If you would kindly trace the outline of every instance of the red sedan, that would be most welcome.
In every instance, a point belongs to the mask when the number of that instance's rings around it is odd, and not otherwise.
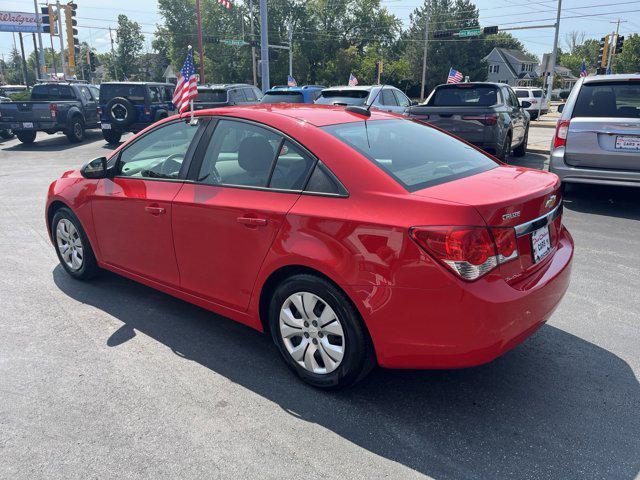
[[[63,268],[73,277],[86,280],[105,268],[263,331],[270,332],[286,363],[304,380],[320,388],[342,387],[360,379],[375,365],[394,368],[458,368],[487,363],[526,339],[549,318],[568,287],[574,242],[562,222],[560,182],[554,174],[505,165],[469,145],[429,125],[375,110],[368,117],[342,107],[266,105],[198,111],[196,123],[184,115],[163,120],[130,139],[107,158],[94,159],[81,169],[67,172],[50,186],[46,208],[47,227]]]

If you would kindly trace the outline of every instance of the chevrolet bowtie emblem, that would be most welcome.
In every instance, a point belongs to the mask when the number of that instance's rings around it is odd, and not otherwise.
[[[551,195],[547,200],[545,204],[545,207],[549,209],[549,208],[553,207],[556,201],[556,195]]]

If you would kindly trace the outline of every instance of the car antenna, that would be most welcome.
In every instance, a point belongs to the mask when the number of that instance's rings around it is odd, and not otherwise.
[[[375,102],[382,91],[386,85],[382,85],[378,92],[377,92],[375,96],[369,104],[364,107],[355,105],[347,106],[345,110],[350,112],[355,113],[362,115],[366,117],[370,117],[371,113],[370,111],[371,107]]]

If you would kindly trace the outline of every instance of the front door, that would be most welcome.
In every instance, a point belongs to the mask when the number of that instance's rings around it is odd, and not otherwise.
[[[105,179],[100,181],[92,203],[95,228],[102,260],[111,265],[165,284],[179,286],[179,275],[173,246],[172,227],[172,201],[183,186],[182,163],[190,154],[190,146],[198,127],[188,125],[183,121],[175,121],[158,127],[133,142],[122,150],[116,164],[116,176],[112,179]]]

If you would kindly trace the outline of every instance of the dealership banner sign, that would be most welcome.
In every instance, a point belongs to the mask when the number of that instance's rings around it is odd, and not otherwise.
[[[36,13],[0,11],[0,31],[9,32],[38,32]]]

